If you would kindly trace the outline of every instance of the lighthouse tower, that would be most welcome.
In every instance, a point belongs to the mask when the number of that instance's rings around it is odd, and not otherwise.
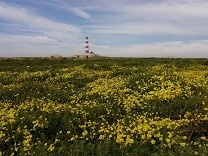
[[[85,39],[85,54],[89,54],[89,45],[88,36],[86,36]]]

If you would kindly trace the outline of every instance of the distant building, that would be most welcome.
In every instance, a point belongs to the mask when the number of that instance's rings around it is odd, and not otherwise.
[[[88,55],[83,54],[81,55],[74,55],[74,57],[79,58],[91,58],[96,56],[93,54],[86,54]]]
[[[49,58],[54,59],[60,59],[64,58],[60,55],[56,54],[57,55],[53,55]]]
[[[166,58],[177,58],[177,56],[166,56]]]
[[[91,54],[95,54],[92,50],[90,53]]]

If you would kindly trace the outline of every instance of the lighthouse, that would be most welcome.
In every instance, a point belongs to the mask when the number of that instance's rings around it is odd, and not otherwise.
[[[89,45],[88,36],[86,36],[85,39],[85,54],[89,54]]]
[[[75,58],[81,58],[79,59],[88,58],[99,57],[101,56],[94,53],[94,52],[89,50],[89,39],[87,35],[85,37],[85,43],[84,52],[82,54],[74,55]]]

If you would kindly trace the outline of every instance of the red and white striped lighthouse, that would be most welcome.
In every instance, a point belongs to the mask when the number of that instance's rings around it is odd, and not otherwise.
[[[85,54],[89,54],[89,45],[88,36],[86,36],[85,39]]]

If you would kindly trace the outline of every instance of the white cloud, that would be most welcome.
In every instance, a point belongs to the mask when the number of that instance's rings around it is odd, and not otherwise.
[[[169,56],[182,57],[198,57],[207,58],[208,56],[208,39],[204,41],[182,42],[181,41],[167,42],[150,43],[144,44],[138,44],[122,46],[113,47],[107,46],[93,46],[94,49],[99,53],[106,56],[114,56],[119,57],[117,56],[130,57],[165,57]]]
[[[94,52],[103,56],[124,57],[164,57],[168,56],[185,57],[203,57],[208,58],[208,40],[200,41],[186,42],[177,41],[171,42],[158,42],[154,43],[138,44],[119,46],[102,46],[98,45],[90,44],[90,50],[93,50]],[[59,43],[55,40],[51,39],[46,36],[45,37],[41,36],[26,36],[10,35],[5,36],[0,36],[0,40],[1,50],[6,51],[0,55],[2,57],[11,57],[22,56],[26,57],[31,56],[50,56],[55,54],[59,54],[65,56],[72,56],[76,54],[82,54],[84,51],[84,44],[72,44],[68,45],[67,43]]]
[[[80,9],[80,8],[71,7],[70,9],[69,7],[69,11],[70,10],[76,15],[85,19],[90,19],[90,15],[86,12],[85,11]],[[67,8],[64,9],[68,10]]]
[[[121,1],[117,5],[114,1],[108,4],[103,2],[104,6],[98,4],[93,7],[88,7],[89,11],[96,11],[101,13],[93,16],[94,20],[96,24],[94,25],[87,25],[83,28],[89,28],[90,31],[97,33],[105,33],[126,34],[143,35],[156,34],[177,35],[181,36],[186,35],[193,35],[198,36],[200,35],[205,36],[208,32],[208,2],[200,0],[196,1],[171,1],[167,0],[162,2],[158,1],[159,2],[152,1],[148,3],[135,1],[131,3],[125,3]]]
[[[71,3],[67,1],[61,0],[52,0],[48,1],[36,1],[36,3],[38,3],[40,5],[51,6],[67,11],[76,15],[77,16],[82,18],[85,19],[89,20],[91,16],[90,15],[90,14],[85,11],[84,8],[80,7],[73,7]]]
[[[144,36],[145,35],[180,35],[186,35],[190,36],[197,35],[203,35],[208,33],[208,31],[207,27],[203,26],[195,26],[194,28],[191,26],[187,27],[187,26],[178,25],[174,25],[169,23],[153,22],[155,23],[147,22],[133,22],[131,23],[109,24],[103,25],[99,25],[86,26],[89,32],[94,33],[116,34],[136,35]]]
[[[6,30],[9,34],[5,34],[5,32],[0,33],[0,56],[4,57],[19,56],[49,56],[55,53],[60,53],[65,52],[66,55],[70,55],[78,50],[78,43],[80,43],[81,30],[78,27],[71,25],[54,21],[48,19],[35,14],[23,8],[15,6],[11,6],[4,3],[0,3],[0,18],[8,22],[0,23],[2,29]]]
[[[39,34],[45,36],[49,36],[54,39],[56,39],[62,41],[67,41],[68,39],[69,43],[72,39],[72,41],[81,33],[79,28],[75,26],[62,23],[59,23],[48,19],[34,14],[23,8],[10,6],[6,4],[2,3],[0,3],[0,19],[2,19],[6,20],[11,23],[13,23],[13,28],[16,24],[17,28],[20,26],[20,25],[25,28],[29,30],[35,34]]]
[[[59,42],[56,40],[49,38],[46,36],[33,36],[13,35],[0,35],[0,47],[1,45],[0,53],[0,57],[17,57],[21,56],[26,57],[36,56],[34,57],[43,56],[50,56],[55,54],[59,54],[65,56],[71,56],[81,51],[79,50],[81,49],[79,44],[73,43],[68,44],[67,42]]]

